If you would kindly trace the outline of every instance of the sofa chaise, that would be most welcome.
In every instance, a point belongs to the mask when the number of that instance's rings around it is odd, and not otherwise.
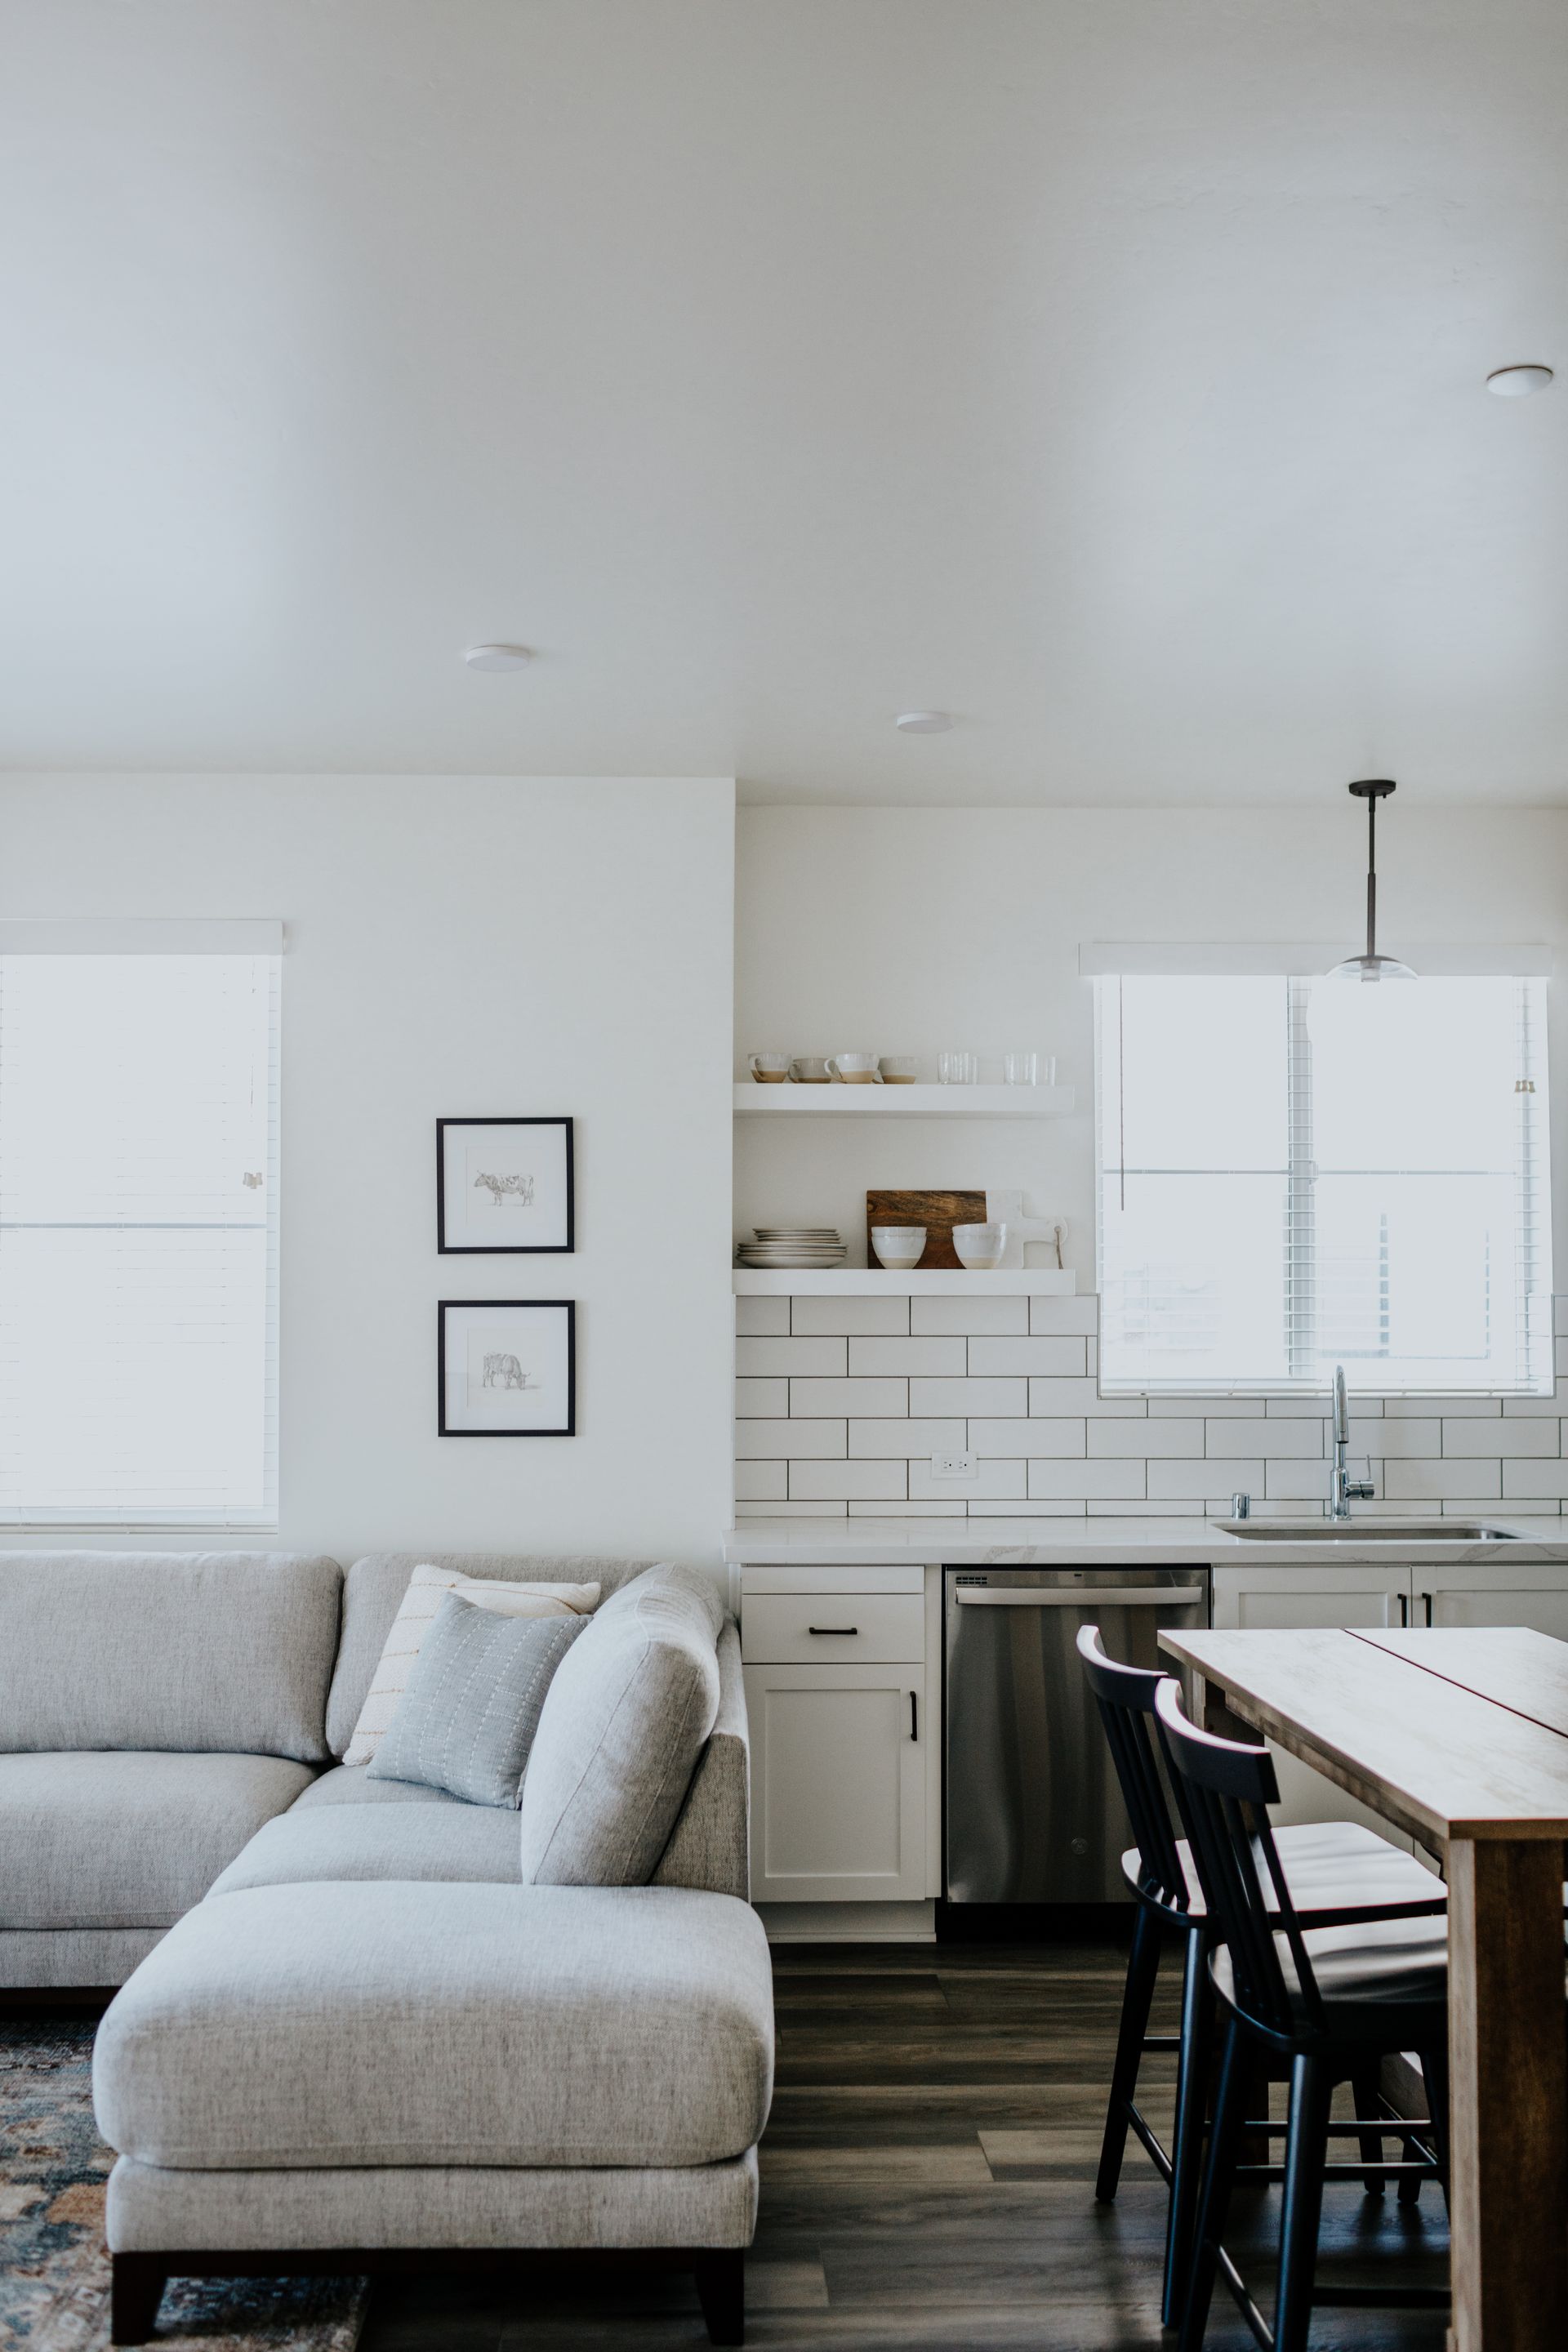
[[[648,1885],[523,1884],[518,1815],[341,1763],[416,1559],[479,1577],[599,1582],[606,1599],[644,1571],[641,1563],[427,1553],[368,1557],[340,1579],[331,1562],[247,1563],[251,1584],[289,1579],[298,1602],[293,1653],[314,1659],[317,1715],[302,1705],[294,1756],[249,1757],[288,1771],[208,1836],[197,1867],[159,1899],[165,1912],[190,1902],[170,1931],[117,1921],[114,1934],[140,1936],[145,1953],[103,2018],[95,2055],[95,2096],[103,2134],[119,2154],[107,2190],[117,2343],[145,2338],[168,2275],[372,2271],[458,2254],[490,2259],[548,2249],[654,2250],[693,2269],[713,2341],[742,2340],[744,2257],[757,2218],[757,2147],[772,2095],[773,2016],[766,1939],[747,1899],[747,1738],[737,1635],[713,1601],[709,1626],[718,1713]],[[127,1592],[189,1565],[149,1558],[90,1568],[64,1617],[34,1608],[31,1640],[74,1628],[96,1589]],[[132,1954],[123,1944],[57,1947],[50,1982]],[[266,1677],[258,1619],[223,1653],[226,1673]],[[100,1716],[100,1729],[179,1729],[176,1714]],[[195,1591],[221,1617],[224,1563],[206,1560]],[[245,1728],[278,1742],[280,1720],[251,1714]],[[99,1751],[104,1777],[128,1759]],[[89,1729],[64,1712],[47,1728]],[[178,1833],[173,1797],[161,1834]]]

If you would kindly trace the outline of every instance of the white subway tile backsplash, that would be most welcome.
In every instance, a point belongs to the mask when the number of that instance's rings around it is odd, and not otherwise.
[[[1258,1517],[1318,1516],[1327,1505],[1327,1396],[1306,1392],[1274,1395],[1100,1396],[1096,1377],[1098,1300],[1090,1298],[879,1296],[871,1288],[847,1297],[745,1297],[736,1300],[736,1513],[744,1516],[1077,1517],[1227,1515],[1233,1491],[1251,1493]],[[1563,1376],[1550,1397],[1352,1397],[1352,1475],[1371,1475],[1378,1492],[1357,1515],[1482,1513],[1507,1500],[1521,1513],[1557,1517],[1568,1507],[1568,1300],[1555,1302],[1556,1355]],[[973,1480],[933,1479],[931,1456],[969,1452],[978,1460]]]
[[[857,1419],[848,1423],[848,1453],[855,1457],[892,1457],[908,1460],[939,1452],[962,1452],[969,1449],[964,1419],[903,1418],[891,1420]]]
[[[968,1370],[971,1375],[980,1377],[1017,1375],[1082,1376],[1087,1372],[1086,1349],[1089,1343],[1080,1336],[1035,1336],[1011,1339],[973,1338],[968,1342]]]
[[[738,1338],[736,1370],[741,1377],[811,1375],[824,1377],[844,1376],[847,1369],[847,1339],[838,1337]]]
[[[1077,1334],[1087,1338],[1098,1337],[1099,1299],[1093,1296],[1058,1297],[1031,1296],[1028,1300],[1028,1329],[1034,1334],[1049,1336]]]
[[[742,1297],[736,1299],[736,1329],[738,1337],[766,1337],[787,1336],[791,1329],[791,1300],[786,1297]]]
[[[787,1381],[781,1379],[739,1379],[736,1382],[736,1413],[739,1418],[786,1416],[790,1410]]]
[[[1441,1423],[1436,1418],[1385,1418],[1379,1422],[1364,1421],[1352,1414],[1351,1424],[1351,1454],[1383,1459],[1436,1457],[1444,1451]],[[1500,1422],[1467,1424],[1485,1431],[1491,1442],[1470,1450],[1495,1454],[1502,1449],[1496,1441],[1501,1426]]]
[[[909,1411],[909,1383],[901,1379],[806,1379],[790,1381],[788,1411],[791,1417],[806,1416],[903,1417]]]
[[[737,1500],[734,1507],[737,1518],[778,1517],[845,1518],[847,1506],[842,1501],[804,1502],[792,1501],[752,1502]]]
[[[976,1417],[968,1421],[968,1448],[982,1457],[1081,1458],[1086,1454],[1086,1421],[1082,1418],[1028,1419]]]
[[[1238,1457],[1234,1459],[1157,1460],[1149,1462],[1147,1490],[1150,1498],[1222,1497],[1227,1509],[1229,1494],[1237,1490],[1261,1491],[1265,1482],[1265,1465],[1261,1459]]]
[[[896,1499],[862,1501],[850,1499],[847,1507],[849,1517],[865,1518],[931,1517],[963,1519],[967,1516],[966,1507],[961,1503],[943,1503],[900,1501]]]
[[[1033,1416],[1072,1415],[1099,1415],[1142,1419],[1147,1417],[1147,1402],[1141,1397],[1102,1397],[1093,1378],[1035,1377],[1029,1381],[1029,1411]]]
[[[912,1379],[910,1383],[910,1412],[938,1416],[975,1415],[1024,1417],[1028,1407],[1027,1382],[1023,1379]]]
[[[795,1461],[789,1464],[789,1492],[791,1499],[906,1500],[908,1493],[907,1470],[904,1462],[853,1460],[827,1461]]]
[[[968,1343],[959,1337],[910,1337],[899,1339],[853,1338],[848,1340],[848,1370],[850,1376],[913,1375],[964,1377],[968,1368],[966,1350]]]
[[[1028,1465],[1028,1496],[1034,1499],[1142,1499],[1145,1494],[1145,1465],[1142,1460],[1031,1460]]]
[[[1500,1465],[1471,1459],[1444,1460],[1419,1459],[1385,1461],[1382,1481],[1384,1495],[1390,1499],[1424,1500],[1446,1497],[1498,1500],[1501,1495]],[[1523,1469],[1549,1466],[1526,1463],[1509,1466]]]
[[[984,1461],[977,1463],[975,1478],[962,1482],[932,1476],[929,1458],[909,1461],[909,1494],[911,1500],[925,1498],[946,1501],[1023,1499],[1026,1492],[1026,1465],[1022,1461]]]
[[[1561,1499],[1568,1496],[1568,1459],[1553,1457],[1546,1459],[1510,1459],[1501,1464],[1501,1495],[1510,1499],[1552,1498]]]
[[[846,1421],[828,1419],[771,1419],[737,1420],[735,1437],[735,1459],[779,1458],[786,1460],[794,1456],[826,1458],[843,1457],[847,1452]]]
[[[1269,1421],[1261,1417],[1216,1419],[1207,1428],[1206,1452],[1213,1456],[1254,1453],[1271,1457],[1321,1459],[1324,1448],[1324,1424],[1321,1420],[1298,1417]]]
[[[910,1300],[906,1297],[854,1296],[835,1297],[796,1295],[791,1303],[793,1311],[791,1328],[796,1336],[904,1336],[909,1333]]]
[[[1556,1419],[1520,1419],[1486,1422],[1445,1417],[1442,1426],[1442,1454],[1447,1457],[1500,1457],[1555,1456],[1561,1452],[1561,1424]]]
[[[1142,1458],[1145,1459],[1194,1457],[1203,1454],[1205,1423],[1188,1420],[1134,1421],[1098,1419],[1088,1424],[1088,1452],[1090,1457]]]
[[[1027,1332],[1029,1300],[1025,1297],[1002,1296],[986,1297],[914,1297],[910,1301],[910,1328],[912,1335],[948,1336],[1018,1336]]]

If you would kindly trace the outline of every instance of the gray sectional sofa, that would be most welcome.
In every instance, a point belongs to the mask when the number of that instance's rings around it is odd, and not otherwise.
[[[718,1715],[649,1885],[523,1885],[518,1815],[344,1766],[341,1759],[416,1559],[474,1575],[624,1586],[646,1563],[437,1553],[369,1556],[351,1567],[290,1555],[0,1554],[0,1987],[123,1984],[98,2033],[94,2087],[101,2129],[119,2155],[107,2192],[118,2343],[144,2338],[168,2275],[374,2269],[441,2253],[580,2247],[658,2249],[694,2269],[714,2341],[742,2340],[744,2251],[756,2224],[756,2148],[772,2098],[773,2017],[766,1940],[747,1899],[747,1739],[738,1638],[726,1620],[716,1635]]]

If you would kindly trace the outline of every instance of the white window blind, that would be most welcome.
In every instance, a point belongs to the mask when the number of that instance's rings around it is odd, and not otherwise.
[[[280,958],[274,952],[75,952],[58,927],[38,926],[29,951],[6,952],[25,926],[0,929],[0,1518],[15,1523],[273,1525],[277,1508],[278,1082]]]
[[[1339,1361],[1354,1387],[1374,1393],[1549,1393],[1553,1381],[1544,979],[1482,974],[1369,986],[1278,973],[1212,975],[1123,972],[1096,980],[1101,1379],[1110,1391],[1322,1390]]]

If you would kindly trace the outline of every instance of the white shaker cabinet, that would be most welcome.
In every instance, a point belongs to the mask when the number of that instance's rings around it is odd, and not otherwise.
[[[921,1568],[746,1570],[742,1577],[741,1625],[752,1753],[752,1894],[756,1903],[920,1902],[931,1893],[928,1833],[936,1817],[930,1789],[940,1748],[938,1724],[928,1699],[927,1580]]]
[[[1481,1566],[1415,1564],[1412,1569],[1411,1623],[1415,1627],[1523,1626],[1568,1643],[1568,1563],[1516,1561],[1504,1556]]]

